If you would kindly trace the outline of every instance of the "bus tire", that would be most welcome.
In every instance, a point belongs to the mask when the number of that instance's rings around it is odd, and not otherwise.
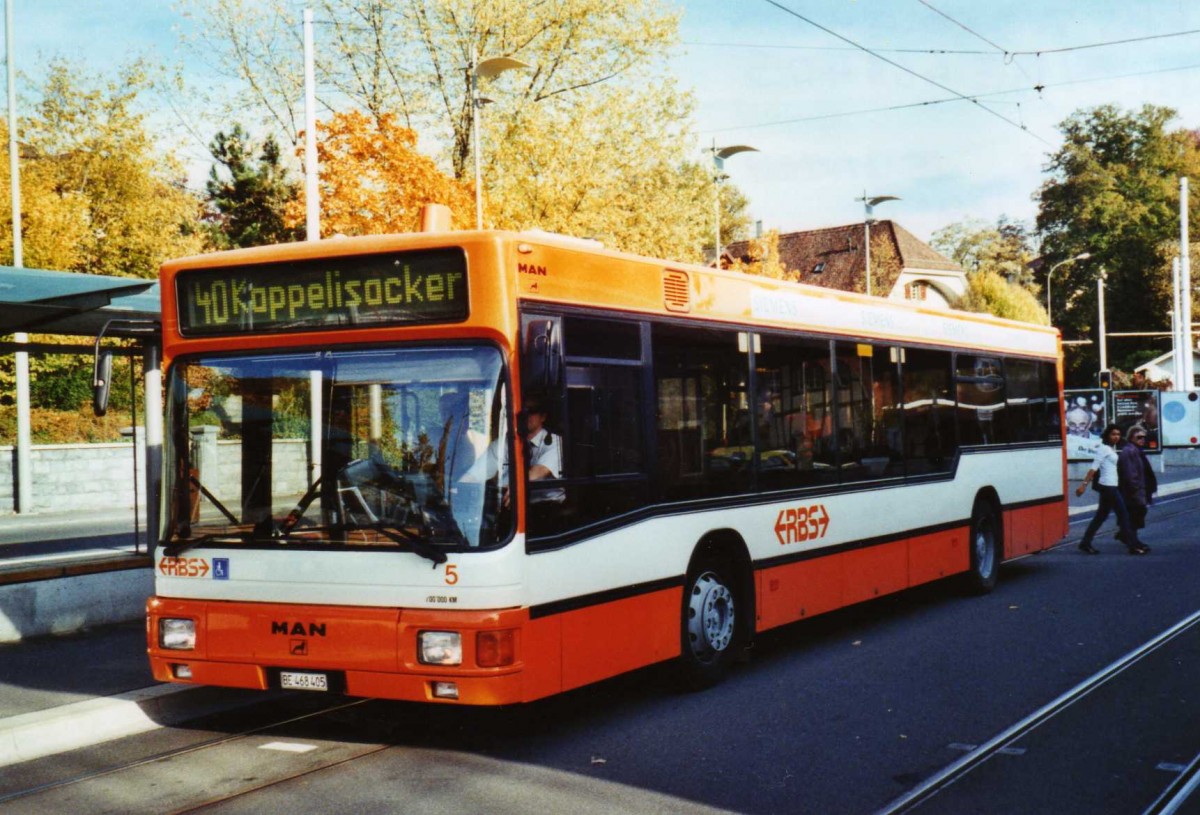
[[[685,580],[682,608],[680,676],[685,689],[695,691],[711,687],[723,679],[737,659],[742,647],[744,622],[738,616],[748,612],[737,589],[737,577],[730,561],[706,559],[696,564]]]
[[[993,502],[982,496],[977,498],[972,513],[969,542],[970,552],[970,568],[966,576],[965,585],[970,594],[980,595],[990,593],[996,585],[1000,562],[1002,557],[1002,527],[999,514]]]

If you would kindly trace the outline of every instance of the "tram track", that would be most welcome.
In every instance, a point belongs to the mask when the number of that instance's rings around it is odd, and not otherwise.
[[[1200,611],[1196,611],[1016,723],[933,775],[903,795],[876,811],[875,815],[897,815],[914,811],[995,757],[1014,750],[1014,744],[1092,693],[1187,632],[1200,628]],[[1146,811],[1144,815],[1167,815],[1176,811],[1200,786],[1200,757],[1198,755]]]
[[[300,715],[283,718],[240,731],[219,736],[99,769],[5,793],[0,793],[0,806],[69,787],[97,780],[151,765],[168,761],[226,745],[231,745],[282,727],[312,720],[369,703],[376,700],[367,698],[346,700]],[[185,812],[196,808],[213,805],[234,795],[205,802],[197,807],[179,810]],[[377,752],[391,746],[383,745],[369,752]],[[262,784],[257,788],[263,788],[271,784]],[[330,767],[342,762],[331,762]],[[244,790],[240,794],[254,790]]]

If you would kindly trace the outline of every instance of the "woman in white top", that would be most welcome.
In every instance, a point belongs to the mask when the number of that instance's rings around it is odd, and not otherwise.
[[[1092,480],[1096,478],[1099,495],[1099,503],[1097,511],[1086,530],[1078,548],[1088,554],[1098,554],[1099,550],[1092,546],[1093,538],[1111,511],[1115,511],[1120,532],[1120,539],[1125,542],[1131,554],[1146,554],[1150,550],[1138,540],[1130,522],[1130,517],[1118,487],[1118,455],[1116,447],[1121,437],[1121,430],[1116,424],[1108,424],[1102,435],[1103,444],[1099,447],[1091,467],[1077,490],[1077,496],[1082,496]]]

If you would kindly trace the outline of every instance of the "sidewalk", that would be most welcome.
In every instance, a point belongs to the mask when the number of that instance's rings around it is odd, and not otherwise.
[[[1200,490],[1200,467],[1171,467],[1162,472],[1156,472],[1159,488],[1156,497],[1161,498],[1192,490]],[[1068,499],[1069,513],[1072,518],[1094,512],[1098,505],[1097,493],[1090,489],[1086,490],[1083,496],[1076,496],[1075,492],[1081,480],[1073,480],[1068,483]]]

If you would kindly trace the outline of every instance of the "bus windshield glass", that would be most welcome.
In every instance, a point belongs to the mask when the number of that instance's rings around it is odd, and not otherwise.
[[[168,386],[168,417],[166,546],[176,551],[199,545],[395,547],[441,562],[447,551],[505,543],[513,525],[505,496],[509,469],[508,398],[500,352],[491,346],[454,346],[367,350],[356,349],[181,359],[172,368]]]

